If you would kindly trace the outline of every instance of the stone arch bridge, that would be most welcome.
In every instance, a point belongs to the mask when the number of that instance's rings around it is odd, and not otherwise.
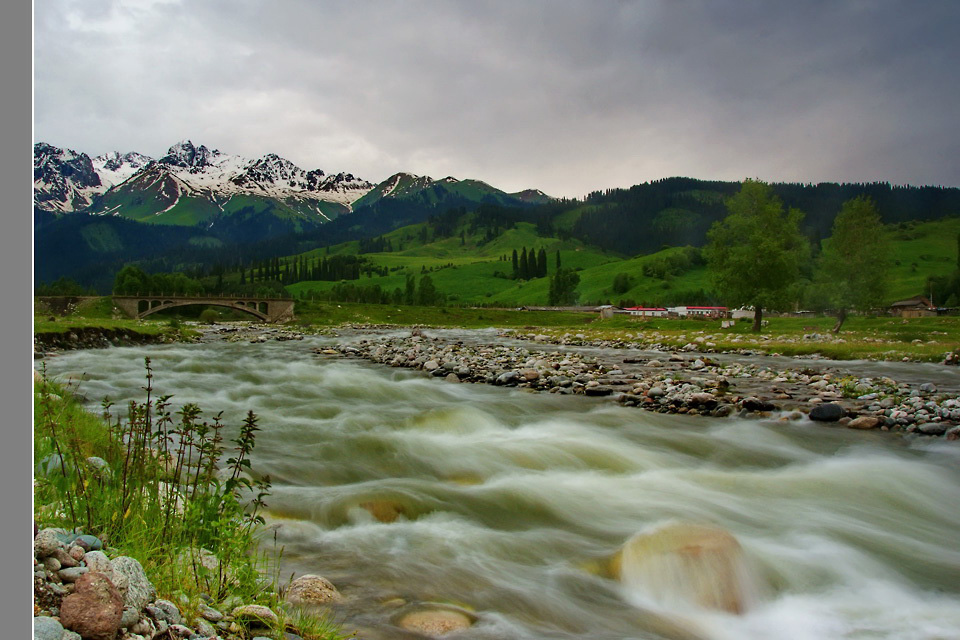
[[[139,295],[135,296],[112,296],[113,304],[132,318],[141,319],[161,310],[190,305],[205,305],[229,308],[249,314],[264,322],[277,322],[293,319],[294,300],[283,298],[204,296],[191,297],[187,296]]]

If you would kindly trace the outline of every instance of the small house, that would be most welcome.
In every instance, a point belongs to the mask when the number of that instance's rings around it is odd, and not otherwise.
[[[892,315],[898,315],[905,318],[917,317],[936,316],[937,312],[929,299],[923,296],[915,296],[915,297],[894,302],[890,305],[889,310]]]

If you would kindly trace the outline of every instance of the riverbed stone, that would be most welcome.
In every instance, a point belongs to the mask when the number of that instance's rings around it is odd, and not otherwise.
[[[741,404],[742,408],[751,412],[767,412],[776,410],[776,406],[772,403],[754,396],[753,396],[742,399]]]
[[[45,616],[36,616],[33,621],[34,635],[34,640],[62,640],[64,629],[61,623],[57,620],[51,617]]]
[[[822,403],[815,406],[810,410],[809,416],[811,420],[825,422],[835,422],[841,419],[846,413],[843,407],[838,404],[830,402],[831,403]]]
[[[298,577],[289,584],[283,598],[288,602],[295,605],[324,605],[329,603],[342,601],[342,596],[333,584],[321,575],[307,574]]]
[[[126,556],[120,556],[111,561],[115,573],[126,577],[127,587],[123,596],[125,605],[133,607],[140,610],[156,596],[156,589],[147,576],[142,566],[136,559]]]
[[[359,504],[359,506],[369,512],[374,518],[380,522],[389,524],[394,522],[407,513],[406,506],[400,503],[388,500],[371,500]]]
[[[632,588],[645,589],[654,597],[664,596],[689,600],[703,607],[740,614],[747,608],[749,595],[754,589],[753,579],[745,564],[742,548],[734,536],[723,528],[677,522],[639,533],[630,538],[608,564],[611,577]]]
[[[203,619],[213,623],[220,622],[224,617],[223,613],[216,609],[206,604],[204,604],[199,607],[198,612]]]
[[[120,627],[130,629],[137,623],[140,618],[140,611],[130,606],[124,606],[122,613]]]
[[[36,559],[42,559],[51,556],[58,549],[65,548],[65,544],[61,540],[56,531],[52,529],[43,529],[34,537],[34,551]]]
[[[269,608],[262,605],[249,604],[237,607],[231,613],[232,617],[237,621],[253,628],[260,628],[269,627],[277,624],[279,620],[276,613]]]
[[[421,603],[400,612],[393,617],[394,623],[402,629],[432,636],[440,636],[470,628],[477,621],[477,616],[468,610],[456,606],[438,603]]]
[[[859,416],[849,422],[846,426],[852,429],[859,429],[866,430],[873,429],[879,426],[880,422],[879,418],[871,416]]]
[[[110,559],[101,551],[91,551],[83,555],[82,559],[88,570],[102,573],[108,577],[123,597],[126,592],[128,587],[128,580],[126,575],[115,571]]]
[[[945,434],[947,430],[947,426],[939,422],[925,422],[918,426],[919,431],[927,435],[941,436]]]
[[[166,621],[171,624],[178,624],[182,623],[182,616],[178,607],[171,601],[162,599],[158,599],[152,604],[162,612],[163,618]]]
[[[113,640],[120,627],[123,610],[123,599],[108,578],[102,574],[93,572],[82,576],[77,582],[75,592],[64,599],[60,611],[60,616],[63,626],[78,633],[86,640]]]
[[[76,582],[85,574],[89,572],[88,567],[80,566],[63,569],[57,572],[61,580],[65,583],[72,583]]]
[[[217,636],[217,628],[207,620],[201,617],[193,618],[192,625],[200,635],[206,638],[213,638]]]

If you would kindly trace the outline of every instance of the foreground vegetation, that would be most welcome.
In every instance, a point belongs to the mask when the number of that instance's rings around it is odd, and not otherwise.
[[[260,603],[282,613],[277,594],[277,548],[269,554],[259,548],[260,510],[269,491],[269,477],[253,479],[249,458],[256,441],[257,418],[251,411],[238,429],[228,430],[217,415],[206,417],[198,405],[188,404],[174,412],[167,396],[157,395],[151,385],[152,372],[147,358],[145,399],[116,412],[105,398],[102,417],[88,412],[72,397],[77,388],[43,378],[37,380],[34,411],[34,447],[35,465],[34,512],[38,526],[79,530],[103,540],[110,556],[131,556],[142,564],[160,596],[178,603],[191,620],[207,599],[227,610],[241,604]],[[305,617],[291,613],[282,615],[278,633],[288,628],[307,640],[331,640],[342,637],[338,627],[325,618]]]

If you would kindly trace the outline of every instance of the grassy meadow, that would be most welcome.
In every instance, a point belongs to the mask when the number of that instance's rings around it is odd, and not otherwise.
[[[577,241],[539,237],[533,224],[520,223],[486,244],[480,236],[452,237],[426,243],[420,240],[421,225],[406,227],[385,235],[399,251],[362,254],[372,265],[389,269],[388,275],[364,276],[351,283],[363,287],[379,286],[383,290],[403,289],[408,273],[418,278],[428,273],[437,290],[445,295],[448,303],[457,305],[540,306],[548,304],[549,277],[513,281],[510,257],[514,250],[545,248],[548,259],[548,276],[555,272],[557,251],[562,267],[575,269],[581,279],[577,291],[581,304],[617,303],[621,301],[632,301],[638,304],[667,306],[688,303],[723,303],[712,296],[708,271],[699,259],[697,250],[689,247],[670,247],[649,255],[627,257],[589,247]],[[947,275],[957,268],[957,237],[960,232],[960,216],[929,222],[913,222],[889,226],[891,276],[886,299],[891,302],[925,293],[927,277]],[[287,286],[296,298],[323,294],[339,283],[320,281],[306,281]],[[359,243],[351,242],[302,254],[311,260],[330,255],[358,253]],[[613,282],[620,273],[627,278],[628,287],[615,290]]]

